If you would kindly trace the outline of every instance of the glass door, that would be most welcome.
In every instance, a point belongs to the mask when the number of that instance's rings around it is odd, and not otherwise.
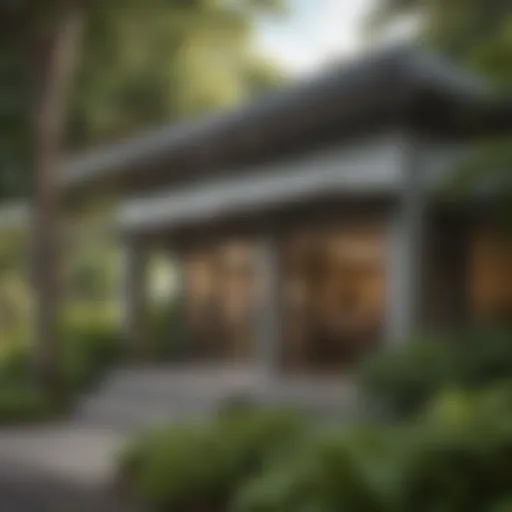
[[[373,349],[381,335],[384,301],[384,258],[382,229],[374,225],[353,223],[319,231],[304,230],[290,236],[284,248],[284,266],[283,303],[284,319],[283,360],[285,368],[296,370],[326,371],[347,368],[365,353]]]

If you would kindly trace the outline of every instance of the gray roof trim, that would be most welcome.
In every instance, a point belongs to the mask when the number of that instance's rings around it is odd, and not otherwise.
[[[185,224],[208,221],[263,211],[292,202],[338,194],[345,196],[395,195],[401,185],[402,137],[398,134],[389,134],[373,140],[361,142],[344,148],[337,147],[310,154],[306,157],[291,159],[285,162],[252,169],[250,174],[239,172],[236,178],[220,179],[185,186],[180,189],[172,188],[163,192],[125,202],[120,208],[117,216],[121,228],[126,231],[139,232],[161,228],[174,228]]]

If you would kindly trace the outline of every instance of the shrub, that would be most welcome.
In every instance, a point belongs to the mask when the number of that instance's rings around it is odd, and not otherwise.
[[[512,375],[512,330],[503,328],[495,328],[480,326],[468,330],[461,335],[462,341],[459,345],[460,349],[457,353],[459,360],[459,373],[458,377],[461,384],[466,387],[477,387],[505,379]]]
[[[107,323],[93,323],[73,326],[67,326],[63,331],[59,344],[59,360],[63,384],[68,391],[73,392],[83,389],[93,384],[107,368],[120,358],[122,347],[121,339],[114,327]]]
[[[410,429],[408,455],[402,468],[403,482],[402,504],[404,510],[428,511],[433,510],[448,510],[456,512],[469,510],[482,511],[492,510],[499,506],[503,508],[509,500],[512,487],[512,385],[509,383],[472,393],[458,390],[444,392],[428,407],[426,411]]]
[[[509,510],[512,485],[512,383],[504,383],[498,386],[476,392],[454,389],[441,392],[418,417],[405,423],[386,427],[378,426],[350,429],[325,436],[302,448],[299,454],[279,461],[266,472],[243,485],[234,502],[233,512],[299,512],[320,511],[324,512],[353,511],[378,512],[438,511],[465,512],[469,510],[477,512]]]
[[[295,414],[275,411],[259,412],[249,412],[243,411],[220,416],[211,422],[200,425],[176,426],[146,435],[125,451],[120,460],[120,473],[123,481],[128,484],[133,493],[156,510],[194,511],[199,510],[224,510],[238,487],[249,477],[260,472],[271,459],[281,456],[296,445],[298,437],[304,434],[304,424]]]
[[[183,512],[195,511],[268,512],[325,512],[356,511],[372,512],[447,511],[453,512],[480,511],[506,512],[510,510],[512,482],[512,379],[491,387],[474,390],[452,388],[438,392],[418,416],[398,424],[338,427],[328,432],[310,428],[294,416],[272,412],[236,412],[202,425],[184,426],[163,430],[142,438],[125,455],[122,466],[137,494],[151,510]]]
[[[300,453],[275,465],[267,472],[255,478],[242,487],[233,503],[232,512],[301,512],[316,511],[335,512],[344,510],[351,511],[380,512],[396,510],[397,491],[399,487],[393,454],[389,449],[390,445],[384,432],[371,429],[351,429],[323,436],[302,448]]]
[[[0,355],[0,424],[28,422],[46,419],[56,410],[43,393],[34,388],[31,384],[29,351],[27,345],[20,343],[3,345]]]
[[[360,382],[363,391],[372,406],[377,407],[387,415],[396,416],[408,415],[416,412],[443,387],[451,384],[456,378],[457,368],[456,350],[451,341],[423,339],[414,341],[405,345],[393,348],[378,354],[364,362],[360,370]]]
[[[377,406],[391,417],[409,416],[416,413],[441,390],[448,387],[477,388],[490,385],[512,375],[512,334],[510,330],[500,329],[468,329],[449,340],[418,340],[383,352],[363,363],[360,373],[361,385],[364,393],[373,406]]]
[[[74,392],[90,385],[106,368],[120,358],[122,347],[120,336],[112,323],[104,318],[92,316],[78,317],[74,315],[63,322],[57,346],[57,357],[63,384],[68,391]],[[30,381],[31,375],[31,357],[29,344],[24,340],[13,340],[0,347],[0,390],[4,385],[24,384]]]
[[[0,388],[0,424],[13,423],[17,423],[33,421],[38,421],[50,418],[56,409],[44,394],[28,386],[23,387],[19,386],[15,387],[10,387],[4,386]]]
[[[106,319],[91,316],[75,316],[64,321],[57,347],[57,355],[62,386],[62,399],[66,402],[74,397],[76,393],[92,385],[98,379],[108,366],[112,364],[120,357],[122,344],[118,335],[111,322]],[[33,388],[30,349],[29,344],[18,339],[0,346],[0,422],[8,422],[10,418],[14,422],[41,419],[56,411],[57,407],[49,406],[42,394]]]
[[[0,356],[0,389],[6,386],[13,386],[14,384],[27,382],[29,378],[29,372],[30,368],[29,361],[29,349],[26,343],[18,342],[13,343],[7,343],[1,347]]]
[[[159,358],[163,357],[170,358],[177,360],[183,359],[186,355],[186,351],[188,346],[185,342],[182,305],[180,299],[175,299],[171,303],[165,302],[154,307],[150,315],[149,330],[149,336],[152,344],[150,356]]]

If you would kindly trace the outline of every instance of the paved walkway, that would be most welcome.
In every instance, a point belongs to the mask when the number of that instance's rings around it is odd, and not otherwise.
[[[124,439],[118,432],[83,426],[70,422],[18,428],[0,428],[0,512],[112,512],[129,510],[126,506],[122,506],[112,492],[114,454]]]
[[[99,391],[82,402],[71,419],[65,422],[17,428],[0,428],[0,512],[128,512],[128,507],[117,502],[113,495],[114,466],[116,453],[133,430],[164,419],[211,414],[226,397],[247,393],[263,403],[293,403],[303,405],[317,416],[325,411],[350,411],[354,396],[349,385],[344,387],[337,382],[328,385],[307,379],[275,382],[247,369],[205,367],[189,368],[160,368],[121,369],[111,374]]]

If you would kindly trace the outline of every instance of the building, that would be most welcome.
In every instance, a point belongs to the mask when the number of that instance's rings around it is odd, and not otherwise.
[[[469,317],[512,312],[512,245],[493,236],[487,225],[485,192],[454,202],[445,191],[449,177],[480,136],[511,133],[512,117],[511,105],[498,101],[486,85],[437,58],[414,50],[401,48],[374,55],[309,81],[269,95],[239,109],[180,126],[170,126],[144,136],[94,150],[69,161],[62,185],[71,194],[98,186],[125,191],[117,218],[126,250],[126,330],[132,344],[142,351],[147,342],[145,284],[148,254],[154,247],[164,248],[179,256],[181,271],[183,339],[186,357],[192,360],[250,360],[268,371],[339,371],[382,344],[402,342],[421,329],[444,331],[461,326]]]

